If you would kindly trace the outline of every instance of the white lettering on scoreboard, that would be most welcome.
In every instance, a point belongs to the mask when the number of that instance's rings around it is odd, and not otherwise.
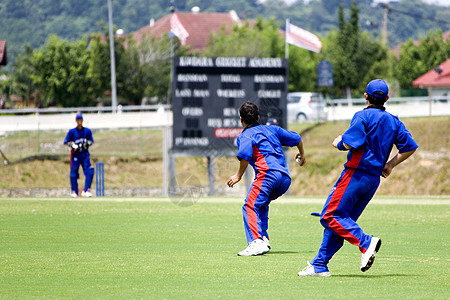
[[[213,59],[212,58],[204,57],[180,57],[179,64],[179,66],[184,67],[192,66],[195,67],[213,67],[214,65]]]
[[[208,78],[206,74],[178,74],[177,77],[177,81],[180,82],[207,82],[208,80]]]
[[[176,137],[175,140],[175,145],[178,146],[208,146],[209,144],[209,140],[207,137],[197,138],[190,138],[180,137]]]
[[[203,116],[203,109],[198,107],[183,107],[182,110],[182,115],[185,116]]]
[[[245,90],[241,89],[217,89],[217,95],[218,97],[227,98],[245,98],[246,95]]]
[[[223,115],[226,117],[238,117],[238,113],[237,109],[233,108],[230,108],[228,107],[223,109]]]
[[[239,74],[236,75],[232,74],[221,74],[221,82],[228,82],[239,83],[241,82],[241,78]]]
[[[254,82],[257,83],[283,83],[285,80],[284,76],[280,75],[255,75],[254,78]]]
[[[244,57],[217,57],[215,61],[217,67],[233,67],[242,68],[246,67],[246,58]]]
[[[282,59],[280,58],[251,58],[249,61],[249,67],[258,68],[281,68],[282,66]]]
[[[261,98],[280,98],[282,93],[282,91],[280,90],[258,90],[258,97]]]
[[[175,96],[178,97],[192,97],[205,98],[210,96],[210,94],[209,90],[197,89],[192,90],[190,89],[176,89],[175,92]]]

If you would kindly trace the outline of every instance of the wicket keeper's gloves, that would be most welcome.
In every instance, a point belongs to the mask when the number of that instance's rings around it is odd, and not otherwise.
[[[77,151],[79,147],[76,143],[72,142],[71,141],[70,147],[76,151]]]
[[[88,150],[89,147],[92,143],[93,142],[86,139],[84,139],[83,142],[83,149]]]

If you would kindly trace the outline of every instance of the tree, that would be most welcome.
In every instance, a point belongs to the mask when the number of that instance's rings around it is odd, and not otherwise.
[[[365,86],[369,80],[378,77],[386,77],[389,71],[387,59],[387,49],[381,42],[374,39],[369,33],[360,31],[358,20],[358,14],[359,10],[356,6],[356,2],[352,1],[351,12],[351,16],[349,22],[345,21],[343,8],[342,4],[340,7],[338,20],[339,26],[339,30],[330,32],[325,40],[322,53],[321,54],[322,58],[330,61],[333,67],[335,87],[333,90],[334,94],[350,96],[350,89],[355,89],[360,93],[364,92]]]
[[[42,106],[52,105],[71,106],[75,107],[80,106],[89,106],[94,105],[98,94],[89,88],[90,80],[86,75],[89,68],[89,50],[87,50],[87,43],[85,39],[70,43],[53,35],[44,49],[34,52],[32,58],[32,63],[34,67],[34,71],[31,77],[34,83],[43,93]]]
[[[416,45],[411,39],[401,45],[401,48],[399,57],[395,64],[394,73],[399,82],[401,89],[412,89],[412,81],[431,69],[437,66],[450,57],[450,39],[444,42],[442,32],[440,31],[430,31],[425,38],[421,38],[419,43]]]
[[[274,20],[267,21],[259,17],[253,27],[247,22],[241,26],[237,25],[233,25],[231,29],[231,33],[228,35],[224,27],[219,34],[212,33],[208,42],[208,46],[203,53],[204,56],[217,57],[217,56],[230,57],[284,57],[284,42],[282,37]]]

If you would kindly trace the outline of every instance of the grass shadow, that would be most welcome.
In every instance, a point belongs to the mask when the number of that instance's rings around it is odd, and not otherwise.
[[[333,275],[332,273],[332,277],[352,278],[362,278],[367,279],[374,278],[372,279],[378,278],[397,277],[417,277],[420,275],[406,274],[377,274],[371,275],[367,274],[363,274],[355,275],[357,274],[347,275]]]
[[[302,253],[306,254],[313,253],[313,251],[293,251],[285,250],[287,251],[279,250],[277,251],[271,251],[265,255],[269,254],[273,254],[277,255],[284,254],[297,254]]]

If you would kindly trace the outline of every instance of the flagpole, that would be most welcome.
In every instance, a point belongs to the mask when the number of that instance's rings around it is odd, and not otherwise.
[[[289,57],[289,50],[288,37],[290,25],[290,20],[288,19],[286,19],[285,32],[285,58],[288,59]]]
[[[173,66],[174,48],[173,39],[174,37],[172,33],[170,31],[169,35],[170,39],[170,75],[168,91],[167,104],[170,105],[171,103],[172,86],[173,74]],[[174,1],[172,0],[170,2],[170,8],[171,18],[175,12]]]

